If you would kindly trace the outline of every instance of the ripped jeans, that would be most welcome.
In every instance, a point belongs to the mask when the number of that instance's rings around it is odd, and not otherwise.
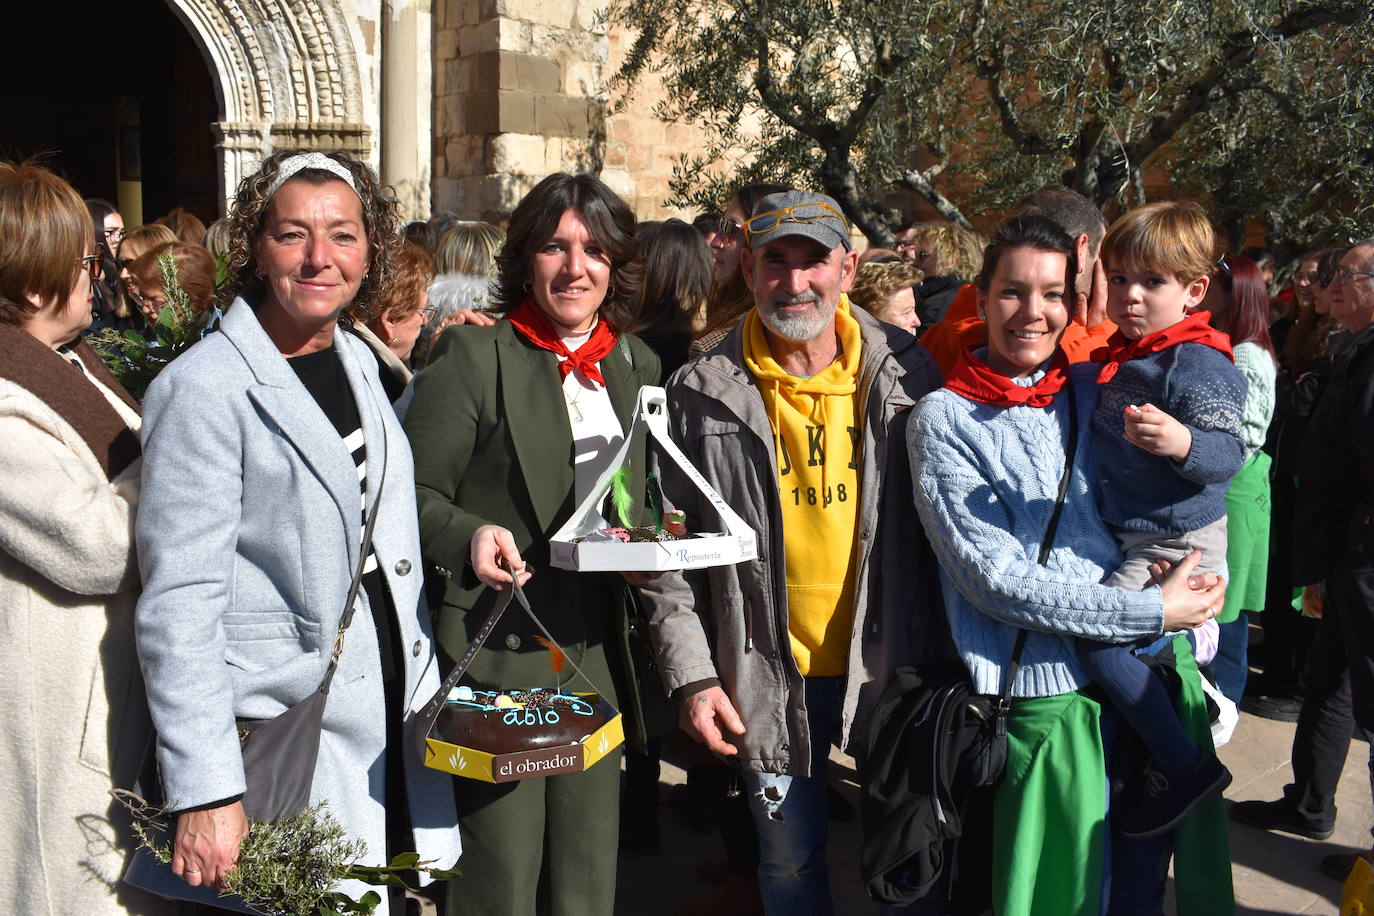
[[[845,680],[841,677],[809,677],[805,679],[805,699],[811,746],[811,777],[800,777],[763,773],[745,773],[744,778],[750,810],[758,830],[760,851],[759,882],[767,916],[831,916],[833,909],[826,856],[829,817],[827,801],[827,762],[831,745],[839,739]]]

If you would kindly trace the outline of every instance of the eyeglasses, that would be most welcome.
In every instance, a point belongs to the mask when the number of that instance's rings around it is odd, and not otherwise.
[[[1353,270],[1348,268],[1338,267],[1334,273],[1333,282],[1343,285],[1351,284],[1358,280],[1374,278],[1374,273]]]
[[[750,218],[744,225],[744,231],[747,239],[759,234],[770,232],[786,221],[801,223],[808,223],[828,218],[838,219],[847,228],[843,215],[833,207],[822,201],[761,213]]]
[[[92,280],[98,279],[101,275],[102,269],[101,261],[102,259],[100,255],[87,255],[79,259],[83,269],[89,274]]]
[[[740,224],[726,217],[722,217],[717,224],[716,235],[722,238],[722,240],[727,242],[735,237],[735,236],[742,228]]]
[[[126,234],[126,230],[121,227],[103,229],[103,234],[106,239],[112,241],[112,243],[117,244],[125,238]]]
[[[439,311],[437,307],[431,306],[425,306],[419,310],[423,317],[422,324],[427,325],[432,322],[438,317]]]

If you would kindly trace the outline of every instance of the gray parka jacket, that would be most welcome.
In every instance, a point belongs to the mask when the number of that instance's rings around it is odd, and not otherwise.
[[[678,700],[719,680],[746,725],[745,735],[725,737],[740,749],[735,761],[748,771],[809,775],[810,743],[804,699],[804,682],[790,650],[785,582],[784,540],[773,434],[756,381],[744,365],[742,321],[714,351],[675,372],[667,387],[670,431],[691,462],[758,536],[758,559],[730,566],[666,573],[641,589],[664,684]],[[921,657],[923,609],[940,614],[937,571],[919,528],[905,453],[905,422],[914,402],[941,383],[935,363],[909,333],[878,321],[851,305],[863,333],[859,391],[863,411],[858,532],[858,581],[842,722],[842,745],[846,746],[894,669]],[[723,523],[689,480],[666,461],[659,467],[667,501],[686,512],[689,526],[698,530],[724,530]]]

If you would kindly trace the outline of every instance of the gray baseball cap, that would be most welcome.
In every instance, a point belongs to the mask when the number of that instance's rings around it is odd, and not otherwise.
[[[823,194],[793,189],[769,195],[758,201],[753,214],[745,221],[745,239],[748,247],[757,248],[787,236],[800,236],[811,239],[831,249],[841,246],[847,251],[852,249],[847,224],[837,201]]]

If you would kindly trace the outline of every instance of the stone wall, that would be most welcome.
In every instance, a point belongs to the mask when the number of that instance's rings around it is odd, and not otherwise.
[[[596,0],[435,0],[433,64],[434,118],[433,208],[457,212],[461,218],[503,222],[523,194],[541,178],[557,170],[598,174],[646,219],[680,214],[663,208],[674,150],[690,149],[696,137],[688,127],[662,125],[653,115],[656,86],[644,86],[629,111],[608,116],[604,87],[628,40],[599,22]]]

